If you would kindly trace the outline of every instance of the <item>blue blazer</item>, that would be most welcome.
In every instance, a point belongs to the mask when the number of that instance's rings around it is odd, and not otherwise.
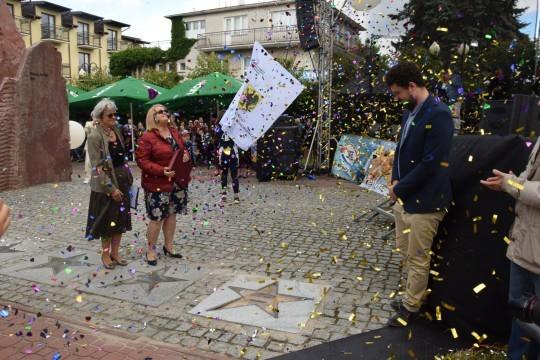
[[[451,184],[449,174],[449,158],[453,136],[454,126],[450,111],[447,105],[437,100],[432,96],[428,97],[417,114],[410,127],[407,135],[402,144],[398,143],[393,164],[392,181],[396,180],[400,181],[394,188],[395,195],[402,201],[406,213],[430,213],[440,211],[449,207],[452,199]],[[402,119],[402,126],[399,136],[400,142],[403,135],[405,125],[410,112],[405,112]]]

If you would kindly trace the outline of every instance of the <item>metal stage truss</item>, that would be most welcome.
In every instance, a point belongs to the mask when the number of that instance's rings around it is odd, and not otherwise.
[[[317,120],[313,137],[307,159],[305,168],[306,170],[312,158],[313,160],[314,170],[323,171],[329,171],[331,162],[331,143],[332,133],[331,129],[332,111],[332,71],[334,44],[333,28],[335,25],[334,20],[336,16],[332,0],[318,0],[316,3],[316,29],[319,42],[319,55],[317,72],[319,84],[318,87],[318,105]]]

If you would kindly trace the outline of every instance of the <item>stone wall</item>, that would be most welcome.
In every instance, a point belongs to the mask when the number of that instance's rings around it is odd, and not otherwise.
[[[24,50],[24,44],[7,9],[4,0],[0,0],[0,75],[0,117],[0,191],[32,186],[51,182],[68,181],[72,172],[69,147],[68,109],[65,81],[61,75],[61,57],[52,44],[44,41]],[[18,51],[21,43],[24,51]],[[14,65],[18,66],[14,72]]]

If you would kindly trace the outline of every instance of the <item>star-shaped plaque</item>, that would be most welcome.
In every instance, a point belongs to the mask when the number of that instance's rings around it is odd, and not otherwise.
[[[9,244],[5,245],[0,245],[0,253],[15,253],[22,252],[24,251],[18,250],[14,250],[14,248],[20,244],[20,243],[21,242],[10,245]]]
[[[145,273],[137,272],[133,278],[116,282],[108,286],[101,286],[104,287],[115,287],[129,285],[138,285],[145,291],[148,296],[152,291],[162,283],[167,283],[188,281],[188,280],[171,277],[164,275],[169,269],[161,269],[149,273]]]
[[[52,269],[54,277],[69,267],[86,267],[94,265],[88,261],[88,257],[86,254],[82,254],[64,258],[56,256],[47,256],[47,262],[43,263],[30,267],[22,269],[20,270],[27,270],[48,268]]]
[[[240,298],[207,310],[214,310],[227,309],[253,305],[257,306],[268,314],[277,319],[279,316],[279,304],[281,303],[311,300],[311,298],[278,294],[278,283],[275,282],[257,290],[248,289],[234,286],[229,286],[229,288],[238,294]]]

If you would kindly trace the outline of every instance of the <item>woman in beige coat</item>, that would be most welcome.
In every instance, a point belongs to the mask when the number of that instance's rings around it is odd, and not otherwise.
[[[91,132],[88,138],[88,152],[92,169],[92,176],[90,181],[91,191],[86,233],[87,240],[102,238],[102,261],[105,268],[112,269],[115,265],[126,266],[128,262],[120,258],[119,250],[122,234],[131,230],[130,196],[129,191],[133,182],[133,178],[127,162],[127,152],[121,133],[116,130],[116,105],[110,99],[103,99],[97,104],[92,112],[92,117],[96,123],[96,127]]]
[[[495,176],[480,182],[485,186],[496,191],[504,191],[516,199],[514,222],[509,236],[512,241],[509,245],[506,254],[511,263],[510,271],[509,300],[511,304],[518,302],[523,298],[533,295],[540,296],[540,150],[540,137],[531,154],[525,171],[518,176],[511,173],[504,173],[498,170],[492,170]],[[512,324],[512,329],[508,347],[508,359],[515,360],[524,358],[529,359],[536,359],[540,353],[540,345],[535,341],[528,341],[523,338],[527,335],[515,319]]]

